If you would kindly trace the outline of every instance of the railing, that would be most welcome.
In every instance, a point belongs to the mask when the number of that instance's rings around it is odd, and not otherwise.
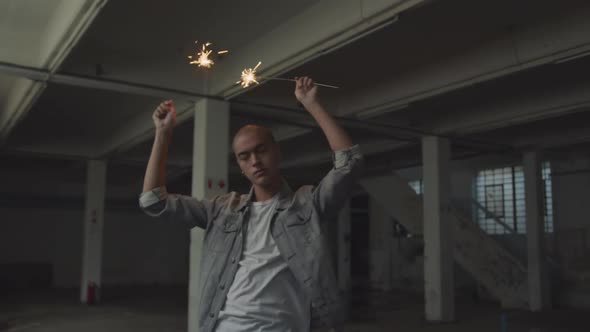
[[[461,210],[467,215],[472,216],[473,222],[477,224],[479,228],[497,243],[512,254],[520,263],[526,265],[527,259],[526,240],[524,234],[520,234],[500,217],[485,208],[486,207],[472,198],[471,199],[459,200],[453,200],[453,205]],[[486,218],[493,221],[506,231],[506,233],[497,235],[487,233],[477,221],[477,213],[482,211]]]
[[[476,200],[475,199],[471,199],[471,201],[472,205],[476,207],[476,209],[482,211],[487,219],[491,219],[492,220],[501,226],[510,233],[513,234],[517,234],[516,230],[502,220],[492,212],[488,210],[480,203]]]
[[[471,199],[471,204],[475,207],[476,211],[480,211],[484,213],[485,217],[492,220],[505,229],[511,235],[513,235],[525,237],[524,241],[513,241],[507,240],[502,235],[492,236],[505,247],[518,257],[525,263],[528,259],[528,256],[526,246],[526,235],[520,234],[512,227],[505,222],[499,217],[489,210],[475,199]],[[549,253],[546,253],[546,258],[552,270],[561,270],[561,267],[556,258],[551,256]]]

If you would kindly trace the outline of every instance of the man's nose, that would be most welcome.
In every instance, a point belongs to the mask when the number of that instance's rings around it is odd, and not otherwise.
[[[252,157],[251,161],[253,165],[256,165],[260,163],[260,159],[257,153],[252,153]]]

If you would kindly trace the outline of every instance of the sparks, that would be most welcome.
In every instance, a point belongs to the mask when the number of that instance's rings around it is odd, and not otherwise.
[[[201,50],[197,55],[198,56],[196,60],[190,61],[190,64],[197,64],[199,68],[200,67],[209,68],[214,64],[213,60],[209,57],[212,52],[212,50],[208,50],[207,47],[211,43],[207,43],[202,45],[202,49]]]
[[[241,76],[241,80],[236,82],[236,84],[240,84],[243,88],[246,88],[255,83],[256,84],[260,84],[257,80],[256,72],[257,68],[261,65],[261,61],[259,61],[257,65],[253,68],[247,68],[242,71]]]
[[[229,52],[229,50],[221,50],[214,53],[214,50],[209,48],[212,44],[211,42],[206,42],[201,44],[201,50],[194,56],[188,56],[189,64],[195,64],[199,67],[207,68],[211,68],[215,63],[213,60],[213,55],[220,55],[225,54]],[[198,40],[195,40],[195,44],[198,44]]]
[[[241,76],[241,80],[237,81],[236,84],[240,84],[244,89],[254,84],[259,84],[259,80],[263,79],[264,80],[268,80],[287,81],[296,82],[296,80],[294,79],[275,77],[258,77],[256,71],[262,62],[260,60],[257,65],[253,68],[247,68],[242,71]],[[319,86],[335,89],[338,89],[339,87],[332,85],[325,84],[319,83],[314,83],[314,85]]]

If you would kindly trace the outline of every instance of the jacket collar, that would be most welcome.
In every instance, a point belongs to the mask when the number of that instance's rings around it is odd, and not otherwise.
[[[279,203],[276,209],[277,211],[281,211],[285,209],[290,205],[293,192],[287,182],[282,178],[282,183],[278,196]],[[252,201],[254,197],[254,187],[252,186],[248,194],[244,200],[240,204],[236,210],[241,211],[247,207]]]

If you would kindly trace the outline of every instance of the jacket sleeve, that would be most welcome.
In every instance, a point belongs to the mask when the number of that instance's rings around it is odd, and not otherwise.
[[[196,226],[205,229],[208,221],[208,216],[212,214],[213,202],[208,200],[199,200],[193,197],[175,194],[168,194],[165,187],[159,187],[147,192],[140,194],[139,201],[140,208],[149,216],[161,218],[168,220],[184,222],[191,228]]]
[[[334,152],[333,157],[333,167],[317,186],[312,190],[313,201],[316,208],[321,215],[325,217],[329,217],[334,216],[350,196],[351,192],[363,170],[364,166],[364,160],[358,144],[346,149]]]

